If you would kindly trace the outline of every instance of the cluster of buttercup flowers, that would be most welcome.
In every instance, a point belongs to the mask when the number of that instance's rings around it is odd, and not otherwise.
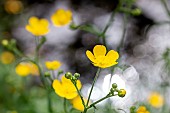
[[[124,97],[126,94],[126,90],[124,89],[118,89],[118,88],[117,84],[113,84],[112,87],[106,96],[95,102],[91,102],[91,95],[95,82],[99,75],[100,69],[107,68],[108,68],[117,64],[119,63],[117,61],[119,57],[118,51],[117,53],[115,50],[111,50],[107,52],[106,46],[102,45],[97,45],[93,48],[93,52],[92,52],[88,50],[86,52],[87,59],[88,58],[94,66],[98,68],[98,70],[96,74],[96,76],[92,84],[90,93],[88,96],[88,98],[84,98],[81,93],[82,84],[80,80],[79,81],[80,74],[76,72],[73,76],[70,72],[68,72],[64,75],[62,75],[60,80],[58,76],[64,72],[57,69],[59,69],[62,63],[60,61],[56,60],[50,61],[46,61],[45,64],[47,71],[43,72],[41,68],[42,68],[39,61],[39,56],[38,52],[40,47],[42,46],[46,39],[44,39],[44,35],[45,35],[50,31],[49,27],[49,23],[50,23],[47,19],[35,17],[36,16],[33,16],[29,18],[28,23],[25,27],[25,29],[36,37],[36,39],[40,39],[36,44],[36,51],[34,60],[27,58],[28,62],[22,62],[16,65],[16,66],[15,70],[17,74],[21,76],[34,75],[40,75],[41,80],[45,88],[48,82],[44,79],[48,78],[50,80],[50,84],[52,87],[54,92],[59,96],[70,101],[75,109],[82,111],[84,113],[86,113],[88,109],[95,106],[97,104],[103,100],[111,97],[114,96]],[[59,9],[51,16],[51,20],[54,25],[58,27],[64,26],[68,24],[72,21],[72,12],[69,10]],[[55,70],[59,70],[57,76],[55,76]],[[67,110],[64,111],[67,112]]]
[[[27,26],[26,24],[26,30],[33,34],[34,35],[38,37],[38,36],[42,36],[47,34],[50,30],[49,29],[49,22],[48,20],[43,18],[44,19],[38,19],[40,18],[34,16],[29,18],[29,22]],[[51,20],[55,26],[60,27],[66,25],[71,22],[72,18],[72,12],[69,10],[59,9],[51,16]]]

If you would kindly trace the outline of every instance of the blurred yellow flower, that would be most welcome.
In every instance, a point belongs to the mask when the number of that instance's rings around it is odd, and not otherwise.
[[[55,60],[56,61],[49,61],[45,62],[46,68],[50,70],[54,70],[58,69],[61,65],[61,63],[60,62]]]
[[[145,106],[140,106],[137,110],[137,112],[135,113],[150,113],[146,108]]]
[[[38,66],[33,63],[27,63],[24,65],[27,65],[30,69],[30,73],[31,75],[35,75],[38,76],[39,75],[39,71]]]
[[[38,36],[46,35],[49,31],[49,27],[48,29],[49,24],[48,20],[44,19],[38,19],[38,18],[33,16],[33,18],[32,16],[29,20],[29,24],[27,26],[26,24],[26,28],[25,26],[26,30],[33,34],[33,35]]]
[[[4,6],[7,13],[13,14],[17,14],[23,9],[23,5],[21,1],[19,0],[6,0],[6,1],[4,5],[6,6]]]
[[[62,26],[63,26],[71,22],[72,18],[72,12],[70,10],[58,9],[51,17],[51,19],[54,25],[59,27]]]
[[[33,64],[35,63],[27,62],[23,62],[19,64],[15,67],[17,68],[15,69],[17,74],[21,76],[34,75],[39,75],[39,71],[37,65]]]
[[[158,108],[162,107],[164,103],[164,99],[162,95],[161,95],[157,92],[152,92],[149,96],[148,100],[150,104],[151,105],[156,108]]]
[[[78,94],[76,89],[74,85],[73,84],[69,79],[65,78],[65,76],[62,76],[61,81],[57,80],[57,79],[53,81],[53,84],[52,85],[56,93],[57,94],[62,97],[67,99],[71,99],[75,98]],[[77,86],[79,90],[80,90],[82,86],[80,80],[77,80]]]
[[[15,69],[16,73],[21,76],[28,76],[30,74],[30,70],[31,71],[29,66],[25,63],[21,63],[17,65]]]
[[[106,47],[102,45],[96,45],[93,49],[94,56],[88,49],[86,52],[86,54],[89,59],[93,64],[93,65],[97,67],[104,68],[110,67],[118,63],[118,62],[115,61],[119,58],[119,55],[116,51],[112,50],[110,50],[106,55]]]
[[[4,64],[11,64],[15,59],[15,55],[14,57],[13,53],[6,51],[2,53],[1,56],[1,62]]]
[[[83,106],[80,96],[79,95],[77,96],[71,100],[71,104],[72,103],[74,108],[78,110],[83,111],[84,110],[84,106]],[[87,101],[88,100],[84,99],[84,102],[87,103]]]

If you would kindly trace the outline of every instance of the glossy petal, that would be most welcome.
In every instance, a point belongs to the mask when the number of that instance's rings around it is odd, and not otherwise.
[[[91,60],[93,62],[95,62],[95,58],[93,54],[88,50],[87,49],[86,54],[90,61]]]
[[[57,94],[62,97],[65,97],[64,90],[63,92],[62,86],[60,82],[61,81],[55,80],[54,80],[52,85],[56,93]]]
[[[96,58],[100,56],[105,56],[106,54],[106,47],[102,45],[96,45],[93,50],[94,55]]]
[[[72,12],[70,10],[58,9],[51,17],[51,19],[54,25],[58,27],[63,26],[69,23],[70,23],[70,22],[72,19]]]

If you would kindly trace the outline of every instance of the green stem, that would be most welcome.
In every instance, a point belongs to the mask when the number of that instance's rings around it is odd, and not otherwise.
[[[84,107],[85,109],[86,107],[83,97],[80,92],[77,86],[76,82],[72,81],[72,82],[74,85],[81,99],[82,103]]]
[[[113,11],[108,22],[105,27],[103,31],[99,37],[102,37],[103,43],[107,48],[106,40],[106,36],[105,35],[108,29],[112,23],[114,19],[115,11]]]
[[[54,80],[55,78],[55,73],[53,69],[52,71],[52,76]]]
[[[92,85],[88,98],[86,106],[88,106],[92,92],[94,85],[98,77],[100,72],[100,68],[98,68],[97,72],[93,81]]]
[[[112,95],[110,93],[104,97],[93,103],[85,109],[88,109],[94,106],[100,102],[108,98],[114,96]]]
[[[170,12],[167,5],[166,0],[161,0],[162,3],[166,11],[170,18]]]
[[[67,107],[66,109],[67,105],[66,102],[66,98],[64,98],[64,112],[67,113]]]
[[[48,109],[49,113],[53,113],[52,106],[52,104],[50,96],[50,92],[47,88],[48,92],[47,90],[48,102]]]
[[[120,50],[123,46],[124,48],[124,42],[126,34],[127,28],[127,14],[125,14],[123,18],[123,22],[124,20],[123,25],[123,31],[121,41],[117,49],[117,50],[120,54]]]

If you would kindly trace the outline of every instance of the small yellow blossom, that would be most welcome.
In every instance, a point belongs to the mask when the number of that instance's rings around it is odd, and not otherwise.
[[[145,106],[140,106],[137,110],[137,112],[135,113],[150,113],[146,108]]]
[[[2,39],[2,44],[3,46],[7,46],[9,44],[8,40],[4,39],[3,41]]]
[[[16,73],[21,76],[28,76],[30,74],[30,70],[31,71],[29,66],[25,63],[21,63],[17,65],[15,69]]]
[[[19,0],[6,0],[6,1],[4,5],[6,6],[4,6],[7,13],[13,14],[17,14],[23,9],[23,5],[21,1]]]
[[[93,64],[93,65],[97,67],[104,68],[110,67],[118,63],[118,62],[115,61],[119,58],[119,54],[116,52],[117,51],[111,50],[106,54],[106,47],[102,45],[96,45],[93,49],[93,54],[88,50],[87,49],[86,54],[89,59]]]
[[[35,76],[39,75],[39,71],[37,65],[33,64],[35,63],[27,62],[23,62],[19,64],[16,66],[16,73],[21,76],[33,75],[37,75]]]
[[[61,81],[57,80],[57,79],[53,81],[53,84],[52,85],[56,93],[57,94],[62,97],[67,99],[71,99],[75,98],[78,94],[76,89],[74,85],[73,84],[69,79],[65,78],[65,76],[62,76],[62,77]],[[77,80],[77,86],[79,90],[80,90],[82,86],[80,80]]]
[[[62,26],[63,26],[71,22],[72,18],[72,12],[69,10],[60,9],[56,11],[51,17],[51,19],[54,25],[59,27]]]
[[[1,56],[1,62],[4,64],[10,64],[15,60],[15,56],[10,52],[6,51],[2,53]]]
[[[26,30],[33,34],[33,35],[38,36],[46,35],[49,31],[49,27],[48,29],[49,24],[48,20],[44,19],[38,19],[38,18],[33,16],[33,18],[32,16],[29,20],[29,24],[27,26],[26,24],[26,28],[25,26]]]
[[[149,96],[148,100],[150,104],[151,105],[156,108],[158,108],[162,107],[164,103],[164,99],[162,95],[161,95],[157,92],[152,92]]]
[[[50,70],[54,70],[58,69],[61,65],[61,63],[60,62],[55,60],[56,61],[49,61],[45,62],[46,68]]]
[[[80,111],[83,111],[84,109],[84,108],[83,104],[79,95],[77,96],[71,100],[71,104],[72,103],[74,108]],[[84,99],[83,97],[85,104],[87,103],[87,99]]]

